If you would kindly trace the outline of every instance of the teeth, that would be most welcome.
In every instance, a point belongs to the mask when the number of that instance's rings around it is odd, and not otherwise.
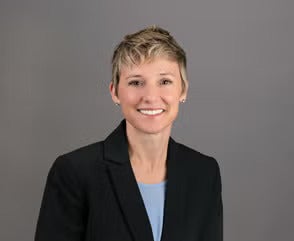
[[[159,110],[138,110],[142,113],[148,115],[155,115],[163,112],[163,110],[161,109]]]

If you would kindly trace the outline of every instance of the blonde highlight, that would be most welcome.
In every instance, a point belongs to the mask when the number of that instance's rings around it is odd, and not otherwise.
[[[150,61],[157,57],[165,57],[178,63],[182,80],[182,88],[184,92],[187,88],[186,58],[185,52],[182,48],[170,34],[167,30],[153,25],[132,34],[127,34],[124,38],[116,47],[113,54],[112,59],[112,82],[114,86],[117,95],[117,87],[119,83],[120,73],[123,66],[127,66],[138,65],[146,61]]]

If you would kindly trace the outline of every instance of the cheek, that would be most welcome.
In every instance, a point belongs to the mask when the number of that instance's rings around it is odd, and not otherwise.
[[[138,95],[134,93],[131,91],[127,91],[123,89],[120,92],[119,98],[121,102],[121,104],[135,104],[138,100]]]
[[[168,92],[164,95],[166,100],[170,103],[174,104],[179,103],[181,95],[178,91],[170,91],[172,92]]]

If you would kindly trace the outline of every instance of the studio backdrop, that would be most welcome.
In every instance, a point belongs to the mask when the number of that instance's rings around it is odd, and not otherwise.
[[[104,139],[123,117],[112,101],[107,87],[111,78],[111,56],[114,48],[126,33],[131,33],[150,25],[156,24],[170,31],[184,48],[188,58],[188,77],[190,85],[187,101],[181,108],[172,133],[176,140],[217,159],[221,169],[223,188],[224,216],[224,241],[294,241],[294,189],[293,180],[294,132],[293,128],[294,106],[294,13],[294,0],[181,0],[120,1],[110,0],[37,0],[0,0],[0,210],[0,241],[32,241],[34,234],[46,178],[50,167],[57,156],[88,144]]]

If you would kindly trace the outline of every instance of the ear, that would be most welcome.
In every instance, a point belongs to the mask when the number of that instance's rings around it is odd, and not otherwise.
[[[116,89],[112,81],[109,85],[109,89],[113,102],[117,104],[120,104],[120,101],[117,95],[116,94]]]
[[[182,99],[186,100],[187,98],[187,96],[189,85],[187,80],[185,83],[185,89],[183,89],[181,95],[180,96],[180,100],[184,100]]]

